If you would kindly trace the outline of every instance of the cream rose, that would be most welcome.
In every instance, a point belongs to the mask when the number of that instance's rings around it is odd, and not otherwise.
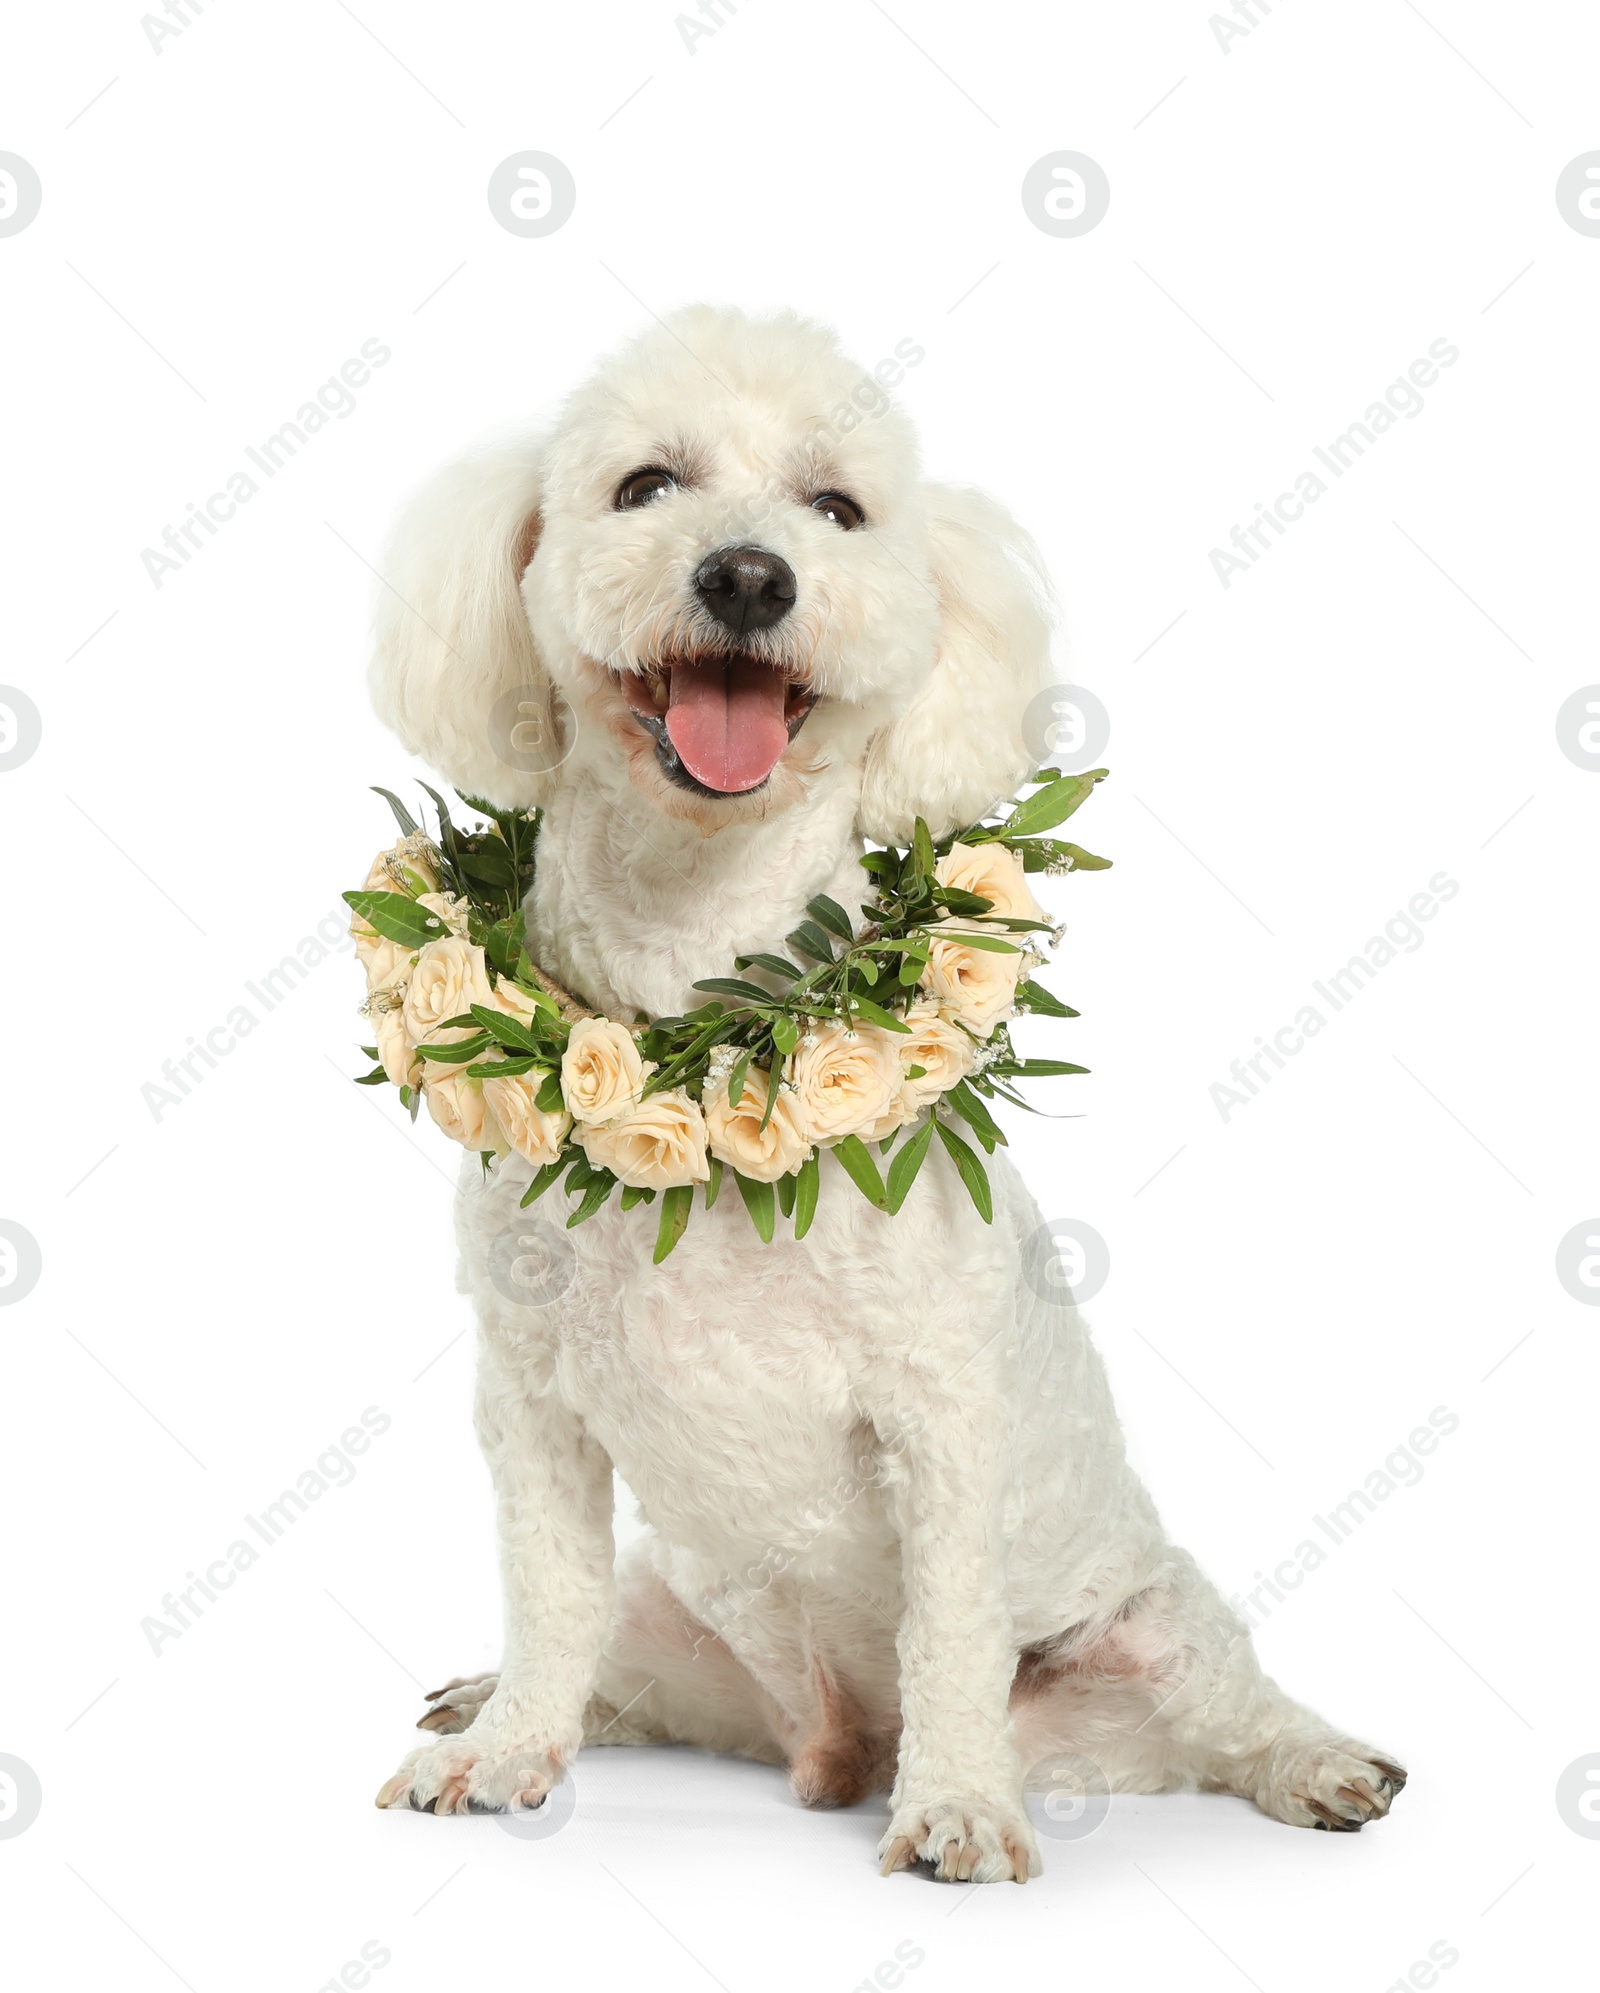
[[[437,890],[438,883],[427,852],[426,841],[418,835],[407,839],[375,858],[363,883],[363,890],[403,893],[409,898]],[[377,988],[391,981],[397,970],[410,959],[415,951],[380,935],[358,915],[353,915],[349,931],[368,976],[369,988]]]
[[[560,1153],[572,1124],[572,1116],[563,1110],[548,1112],[539,1109],[535,1099],[545,1076],[537,1071],[522,1075],[485,1079],[482,1083],[485,1102],[512,1150],[528,1162],[540,1167],[554,1161]]]
[[[995,952],[971,948],[956,940],[934,939],[921,983],[930,992],[942,1017],[961,1027],[986,1040],[1012,1007],[1025,959],[1021,952]]]
[[[609,1121],[638,1101],[647,1073],[655,1069],[643,1062],[634,1039],[624,1026],[603,1018],[584,1018],[573,1024],[562,1059],[561,1080],[565,1101],[578,1123],[589,1124]]]
[[[402,1008],[397,1005],[390,1008],[373,1008],[369,1014],[379,1060],[391,1082],[397,1086],[420,1084],[422,1063],[406,1031]]]
[[[942,1096],[973,1070],[977,1055],[971,1037],[955,1024],[943,1018],[933,1006],[924,1004],[912,1010],[905,1019],[910,1028],[906,1034],[890,1034],[900,1065],[901,1081],[895,1100],[883,1118],[863,1134],[863,1139],[879,1140],[915,1119],[925,1106]],[[913,1079],[908,1071],[917,1066],[923,1070]]]
[[[656,1093],[605,1124],[581,1126],[579,1137],[592,1164],[610,1169],[625,1186],[662,1190],[707,1181],[709,1174],[705,1123],[700,1107],[682,1087]]]
[[[523,1025],[528,1025],[541,1016],[548,1020],[550,1015],[524,990],[503,976],[494,988],[494,1004]]]
[[[424,1094],[431,1118],[449,1137],[471,1150],[505,1152],[510,1146],[485,1100],[483,1082],[467,1078],[463,1067],[428,1066],[425,1061]]]
[[[797,1169],[810,1152],[811,1144],[795,1093],[780,1082],[778,1096],[764,1130],[761,1124],[767,1108],[769,1075],[752,1067],[744,1077],[740,1102],[732,1103],[726,1081],[705,1101],[704,1113],[710,1152],[754,1181],[771,1182]]]
[[[871,1025],[848,1028],[838,1022],[814,1023],[803,1035],[789,1062],[800,1122],[810,1140],[825,1146],[872,1128],[889,1113],[900,1084],[899,1061],[890,1041],[899,1035]]]
[[[948,1091],[973,1071],[978,1054],[968,1034],[941,1016],[932,1006],[917,1006],[908,1015],[909,1034],[897,1040],[903,1076],[912,1065],[924,1069],[918,1078],[903,1077],[902,1089],[919,1108]]]
[[[958,842],[936,865],[935,876],[941,885],[983,896],[992,902],[990,915],[1045,921],[1048,917],[1028,887],[1022,858],[997,842],[969,847]]]
[[[466,1012],[473,1003],[489,1007],[494,1001],[484,962],[483,950],[454,935],[427,944],[419,953],[406,990],[403,1013],[408,1034],[415,1045],[429,1042],[447,1019]]]

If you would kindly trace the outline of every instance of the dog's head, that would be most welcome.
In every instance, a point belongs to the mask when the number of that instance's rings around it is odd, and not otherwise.
[[[381,592],[372,683],[376,707],[406,743],[466,793],[532,808],[599,761],[611,760],[661,812],[711,831],[794,804],[841,769],[860,781],[859,826],[877,840],[905,842],[917,813],[938,833],[978,816],[1031,771],[1021,718],[1049,677],[1047,590],[1033,546],[1000,508],[977,494],[923,481],[910,428],[883,389],[894,362],[864,374],[816,324],[701,308],[684,311],[629,345],[569,400],[550,432],[477,453],[438,476],[404,515]]]

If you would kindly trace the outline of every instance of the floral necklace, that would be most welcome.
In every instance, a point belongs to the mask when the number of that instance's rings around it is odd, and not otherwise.
[[[363,889],[344,893],[367,978],[374,1067],[358,1084],[394,1083],[414,1120],[423,1101],[444,1132],[491,1163],[513,1153],[535,1169],[524,1206],[561,1181],[576,1227],[620,1190],[622,1209],[660,1202],[655,1262],[668,1256],[689,1223],[698,1186],[709,1209],[730,1173],[760,1237],[772,1240],[780,1211],[798,1240],[810,1228],[819,1189],[818,1150],[828,1148],[871,1204],[898,1212],[936,1139],[947,1153],[986,1223],[993,1203],[983,1159],[954,1125],[958,1118],[986,1154],[1007,1140],[986,1103],[998,1097],[1026,1109],[1014,1081],[1087,1071],[1064,1061],[1018,1057],[1008,1031],[1014,1015],[1077,1016],[1032,977],[1058,935],[1026,884],[1026,874],[1105,869],[1109,861],[1049,835],[1090,797],[1106,769],[1068,776],[1049,768],[1032,777],[1032,793],[940,841],[918,817],[909,849],[871,849],[859,860],[869,878],[858,920],[832,897],[815,896],[780,954],[739,956],[734,975],[695,983],[708,1000],[681,1016],[623,1022],[595,1014],[531,960],[525,945],[523,906],[533,879],[540,815],[461,798],[483,821],[463,830],[434,789],[438,833],[425,832],[393,793],[381,789],[404,835],[374,861]]]

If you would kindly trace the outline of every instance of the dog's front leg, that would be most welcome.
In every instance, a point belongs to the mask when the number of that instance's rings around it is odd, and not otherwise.
[[[1007,1453],[1007,1435],[968,1405],[947,1404],[923,1417],[898,1448],[885,1491],[901,1544],[903,1607],[898,1634],[902,1735],[889,1826],[878,1848],[885,1875],[919,1860],[934,1864],[939,1879],[957,1881],[1026,1880],[1040,1868],[1037,1844],[1023,1801],[1021,1775],[1008,1706],[1016,1659],[1006,1592],[1002,1472]]]
[[[504,1656],[496,1688],[465,1732],[413,1752],[379,1795],[378,1804],[435,1812],[524,1810],[538,1806],[561,1777],[581,1742],[584,1708],[594,1682],[612,1607],[612,1462],[551,1390],[535,1391],[518,1364],[488,1336],[480,1367],[475,1421],[496,1491],[505,1620]]]

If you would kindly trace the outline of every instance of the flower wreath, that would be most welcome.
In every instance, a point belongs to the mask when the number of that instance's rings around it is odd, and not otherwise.
[[[860,929],[842,904],[819,895],[786,943],[795,959],[763,953],[736,958],[738,974],[695,983],[708,1000],[683,1016],[621,1022],[595,1013],[529,958],[522,909],[534,875],[540,815],[461,798],[485,822],[462,830],[436,790],[437,836],[423,830],[395,795],[381,788],[404,835],[374,861],[363,889],[344,893],[367,978],[374,1067],[358,1084],[394,1083],[414,1120],[423,1100],[444,1132],[490,1163],[513,1152],[535,1169],[524,1206],[564,1177],[572,1227],[593,1216],[620,1185],[622,1209],[661,1199],[655,1262],[668,1256],[688,1224],[697,1183],[709,1209],[730,1171],[761,1239],[771,1241],[779,1209],[803,1238],[815,1214],[821,1147],[830,1149],[871,1204],[899,1211],[936,1137],[951,1158],[984,1221],[992,1221],[991,1189],[981,1158],[951,1123],[958,1116],[986,1154],[1007,1140],[984,1102],[997,1096],[1026,1108],[1012,1081],[1085,1072],[1084,1066],[1015,1054],[1008,1019],[1025,1012],[1063,1018],[1078,1016],[1032,978],[1043,938],[1060,939],[1026,884],[1026,873],[1104,869],[1111,862],[1051,836],[1108,773],[1041,771],[1029,796],[940,841],[919,817],[909,849],[871,849],[859,860],[872,882]],[[884,1175],[870,1145],[892,1156]]]

